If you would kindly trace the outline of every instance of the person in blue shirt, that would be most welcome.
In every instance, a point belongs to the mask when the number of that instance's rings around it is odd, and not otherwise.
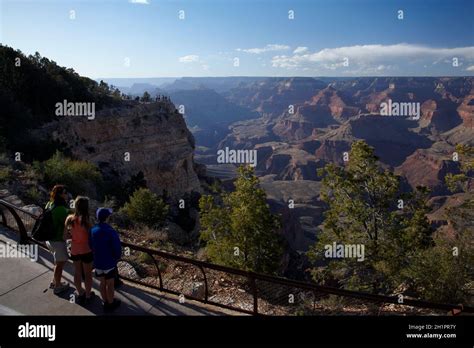
[[[99,208],[96,213],[98,224],[92,227],[90,241],[94,259],[94,265],[97,277],[100,278],[100,291],[104,304],[104,311],[109,312],[114,310],[121,304],[120,300],[114,298],[114,282],[115,278],[118,273],[117,264],[121,257],[121,244],[118,233],[106,222],[108,218],[112,213],[112,209],[108,208]]]

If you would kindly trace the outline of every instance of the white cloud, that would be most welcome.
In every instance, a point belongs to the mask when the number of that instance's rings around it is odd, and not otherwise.
[[[187,63],[198,62],[199,60],[199,56],[197,55],[188,55],[179,58],[179,62],[183,63]]]
[[[468,67],[465,69],[468,71],[474,71],[474,65],[472,65]]]
[[[267,44],[267,45],[261,48],[256,48],[244,49],[238,48],[235,50],[247,53],[255,54],[259,54],[267,52],[289,50],[291,46],[286,45],[276,44]]]
[[[400,43],[392,45],[359,45],[334,48],[326,48],[313,53],[296,49],[291,56],[283,55],[274,56],[271,61],[273,67],[290,69],[310,67],[315,68],[322,68],[332,70],[340,67],[344,68],[344,59],[347,58],[351,69],[358,69],[366,67],[379,71],[389,69],[399,64],[408,64],[429,59],[448,59],[448,61],[454,57],[467,60],[474,60],[474,47],[442,48],[435,48],[426,46]]]
[[[129,3],[136,4],[148,5],[151,3],[147,0],[129,0]]]
[[[308,51],[308,47],[304,47],[300,46],[296,48],[293,52],[295,54],[300,54],[304,53]]]
[[[206,64],[202,64],[204,65],[201,65],[202,69],[206,71],[208,71],[210,67],[210,66]]]

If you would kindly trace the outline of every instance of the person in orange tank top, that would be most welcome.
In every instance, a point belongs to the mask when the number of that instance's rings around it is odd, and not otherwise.
[[[89,241],[90,237],[90,229],[92,225],[90,221],[89,210],[89,201],[87,197],[78,196],[75,201],[75,213],[68,216],[65,222],[65,239],[72,239],[71,248],[71,260],[73,260],[75,270],[74,277],[74,282],[78,295],[77,302],[80,304],[85,303],[89,303],[94,295],[92,291],[92,280],[93,256]],[[84,276],[84,290],[82,286],[82,277]]]

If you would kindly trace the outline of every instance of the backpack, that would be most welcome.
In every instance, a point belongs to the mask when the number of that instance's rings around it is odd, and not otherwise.
[[[32,230],[32,238],[38,241],[47,241],[53,239],[55,236],[55,231],[54,227],[52,211],[54,208],[54,206],[44,210],[43,212],[38,218]]]

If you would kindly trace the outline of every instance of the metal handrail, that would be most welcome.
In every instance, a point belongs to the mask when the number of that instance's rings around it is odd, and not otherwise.
[[[159,286],[155,286],[151,284],[124,276],[120,277],[131,282],[173,294],[182,295],[178,292],[164,286],[161,270],[154,256],[158,256],[168,260],[176,261],[198,267],[202,273],[204,278],[205,294],[204,299],[188,295],[186,297],[194,300],[237,311],[250,314],[260,314],[258,311],[258,289],[256,283],[256,279],[267,282],[305,290],[315,293],[322,293],[363,300],[378,303],[390,303],[405,306],[411,306],[421,308],[426,308],[450,311],[456,310],[468,313],[474,313],[474,307],[455,304],[436,303],[427,301],[411,299],[405,299],[400,304],[398,296],[388,296],[348,290],[325,286],[247,271],[228,267],[177,255],[155,249],[145,247],[122,241],[122,246],[130,249],[148,254],[153,260],[154,265],[157,270],[159,279]],[[246,310],[238,307],[226,305],[213,301],[209,299],[209,287],[205,269],[213,270],[236,276],[242,276],[248,279],[252,289],[253,303],[253,311]],[[3,200],[0,200],[0,206],[6,207],[13,216],[18,226],[18,230],[20,233],[20,243],[34,242],[43,245],[27,235],[26,229],[17,211],[24,213],[36,220],[38,216],[30,212]],[[6,220],[2,211],[2,224],[6,225]]]
[[[21,219],[16,211],[20,211],[27,214],[36,219],[36,215],[33,214],[4,200],[0,200],[0,205],[2,205],[7,208],[14,218],[16,222],[18,227],[18,231],[20,234],[20,244],[25,244],[28,242],[29,238],[25,227],[22,220]],[[2,211],[1,217],[2,215],[2,224],[3,224],[7,227],[8,227],[6,223],[6,218],[3,212]]]

